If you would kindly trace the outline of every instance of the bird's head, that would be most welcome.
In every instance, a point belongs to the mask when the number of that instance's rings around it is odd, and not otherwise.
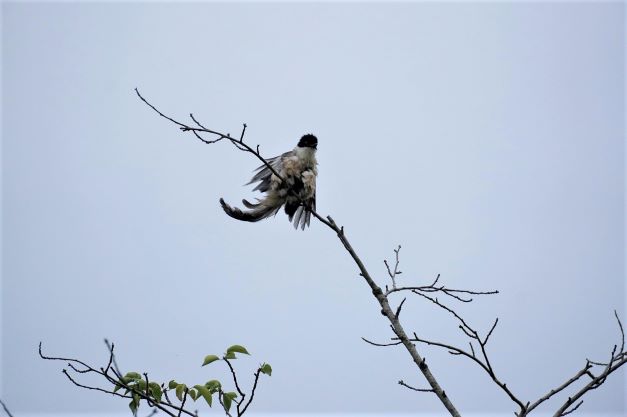
[[[300,147],[306,147],[310,148],[317,149],[318,140],[317,139],[313,134],[307,134],[303,136],[302,136],[297,146]]]

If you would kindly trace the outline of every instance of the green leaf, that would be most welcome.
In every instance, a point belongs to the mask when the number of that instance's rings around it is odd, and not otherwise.
[[[235,353],[231,352],[227,352],[224,357],[226,359],[236,359]]]
[[[176,388],[176,394],[177,398],[181,401],[183,400],[183,395],[185,391],[187,388],[185,384],[179,384]]]
[[[231,345],[227,350],[227,354],[232,353],[240,353],[250,355],[246,348],[240,345]]]
[[[204,366],[209,364],[217,360],[219,360],[219,357],[215,355],[207,355],[204,359],[202,366]]]
[[[221,383],[217,380],[211,380],[206,383],[205,382],[205,387],[206,387],[213,393],[217,391],[221,388]]]
[[[228,397],[232,400],[236,398],[237,398],[238,394],[235,392],[230,392],[223,394]]]
[[[159,384],[158,384],[154,382],[150,382],[149,385],[152,396],[158,404],[159,403],[160,403],[162,396],[162,390]]]
[[[223,406],[227,413],[230,409],[232,400],[226,393],[223,393],[222,398]]]
[[[178,385],[178,384],[175,380],[171,380],[168,385],[168,388],[171,389],[175,389]]]
[[[271,376],[272,372],[272,369],[270,365],[266,363],[265,363],[260,367],[260,371],[265,374],[269,376]]]
[[[133,396],[132,400],[129,404],[129,408],[130,408],[134,416],[138,415],[137,414],[137,411],[140,403],[140,399],[139,395],[135,394],[133,394]]]
[[[117,392],[118,390],[122,388],[122,387],[123,386],[118,383],[116,383],[115,388],[114,386],[113,392]]]
[[[133,387],[134,388],[139,391],[141,392],[145,392],[146,390],[146,381],[142,379],[140,381],[139,379]]]
[[[188,392],[188,394],[195,402],[197,398],[198,398],[197,393],[195,389],[190,389]]]
[[[141,380],[142,378],[140,374],[136,372],[128,372],[124,377],[125,379],[132,380]]]
[[[198,399],[201,395],[202,396],[210,407],[211,407],[212,403],[212,393],[210,389],[205,386],[199,385],[195,385],[194,387],[198,392]]]

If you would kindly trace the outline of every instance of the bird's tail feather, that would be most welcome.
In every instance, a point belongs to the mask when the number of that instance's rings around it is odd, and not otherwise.
[[[250,209],[254,209],[258,207],[259,207],[260,203],[251,203],[245,199],[243,199],[242,202],[244,206]]]
[[[310,225],[310,221],[311,213],[308,209],[301,205],[302,206],[298,206],[294,213],[290,215],[288,215],[289,221],[293,222],[293,225],[295,229],[301,228],[303,231],[305,227]]]
[[[281,204],[278,205],[274,204],[264,204],[264,202],[260,202],[256,204],[253,204],[243,199],[243,204],[248,208],[252,210],[248,211],[243,211],[237,207],[233,207],[228,204],[221,197],[220,202],[223,209],[228,216],[241,221],[256,222],[276,214],[280,208]]]

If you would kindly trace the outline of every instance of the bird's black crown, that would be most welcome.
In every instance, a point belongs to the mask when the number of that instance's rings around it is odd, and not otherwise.
[[[307,134],[303,136],[302,137],[298,143],[298,147],[307,147],[315,149],[317,149],[317,144],[318,142],[317,137],[312,134]]]

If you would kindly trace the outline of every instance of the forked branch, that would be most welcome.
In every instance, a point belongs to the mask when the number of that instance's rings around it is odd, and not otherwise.
[[[560,417],[571,413],[582,405],[581,397],[605,382],[608,376],[622,366],[627,360],[624,350],[624,334],[622,324],[616,315],[623,336],[620,350],[615,348],[608,362],[603,364],[587,360],[585,367],[565,382],[534,402],[524,402],[498,377],[491,363],[486,347],[498,323],[497,317],[488,331],[483,336],[463,318],[455,309],[439,300],[438,295],[443,299],[455,302],[470,303],[475,296],[498,294],[497,290],[487,291],[479,291],[451,288],[439,283],[439,274],[431,284],[414,286],[397,286],[398,276],[402,273],[399,269],[399,259],[400,245],[395,251],[394,267],[386,259],[384,263],[391,282],[391,287],[385,286],[383,290],[375,281],[347,238],[344,227],[337,224],[330,215],[325,217],[310,209],[312,215],[335,233],[345,249],[359,270],[359,274],[369,286],[381,309],[381,313],[387,318],[394,335],[390,343],[379,343],[364,339],[368,343],[375,346],[392,346],[403,345],[431,388],[414,388],[400,380],[399,384],[415,391],[435,394],[451,416],[458,417],[459,413],[448,396],[438,382],[424,359],[416,350],[416,342],[445,349],[452,355],[463,356],[473,361],[485,371],[491,379],[518,407],[517,416],[524,417],[541,404],[569,387],[581,378],[587,376],[591,378],[588,384],[573,395],[559,408],[554,417]],[[458,327],[469,340],[469,350],[444,343],[421,338],[415,332],[411,338],[404,329],[399,320],[405,298],[394,311],[390,304],[389,296],[402,292],[416,295],[432,303],[452,316],[458,323]],[[261,156],[259,145],[251,146],[244,139],[247,125],[244,124],[239,138],[206,127],[198,121],[194,115],[190,114],[193,125],[182,122],[164,114],[142,96],[136,88],[136,93],[141,100],[161,117],[176,125],[182,132],[191,132],[195,138],[206,144],[213,144],[223,141],[228,141],[238,150],[251,154],[260,161],[282,182],[287,183],[266,159]],[[590,371],[593,366],[605,367],[597,377]],[[299,197],[290,190],[294,196]]]
[[[245,402],[246,393],[240,387],[235,370],[228,359],[235,359],[235,353],[249,353],[239,345],[235,345],[229,348],[226,355],[222,358],[228,365],[235,383],[237,392],[225,392],[221,383],[216,380],[209,381],[204,384],[198,384],[191,387],[171,380],[168,385],[150,380],[147,373],[129,372],[122,376],[117,364],[114,353],[114,344],[105,341],[109,350],[109,358],[106,366],[100,367],[93,366],[79,359],[49,356],[43,353],[41,342],[39,346],[39,354],[42,359],[53,361],[61,361],[67,363],[67,368],[61,371],[69,381],[76,386],[81,388],[131,400],[129,407],[135,416],[142,401],[152,408],[150,416],[154,415],[158,410],[172,417],[180,417],[184,415],[197,417],[197,411],[191,411],[185,407],[190,402],[200,400],[211,406],[213,397],[215,393],[227,416],[236,417],[241,417],[249,407],[253,399],[261,372],[270,376],[272,370],[270,365],[264,363],[258,367],[254,375],[254,384],[247,402]],[[103,378],[102,385],[91,385],[81,382],[79,378],[85,374],[91,374]],[[203,366],[219,360],[216,355],[208,355],[205,359]],[[238,404],[232,416],[231,403]],[[172,398],[168,393],[175,393]],[[239,393],[240,399],[237,399]]]
[[[390,306],[386,296],[381,288],[377,285],[367,269],[347,238],[343,226],[338,226],[331,216],[322,217],[315,210],[310,210],[311,214],[334,232],[359,269],[359,273],[365,280],[380,305],[382,314],[388,318],[392,327],[413,360],[427,380],[432,390],[453,417],[460,417],[459,413],[426,364],[405,332],[394,312]],[[229,133],[225,134],[205,127],[190,114],[190,117],[196,126],[189,125],[164,114],[142,96],[139,91],[134,89],[140,99],[160,116],[176,125],[184,132],[192,132],[196,138],[207,144],[217,143],[225,140],[234,145],[236,149],[253,155],[259,160],[283,183],[287,183],[259,152],[259,145],[252,147],[244,140],[245,124],[239,139],[233,138]],[[210,139],[204,136],[208,135]],[[301,204],[305,204],[302,200]]]

